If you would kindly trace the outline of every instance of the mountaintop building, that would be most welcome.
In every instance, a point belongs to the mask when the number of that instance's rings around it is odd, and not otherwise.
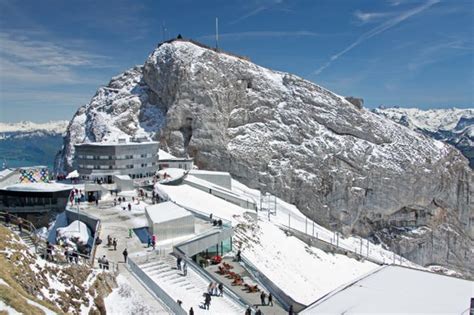
[[[158,168],[158,155],[159,143],[154,141],[142,142],[131,142],[121,138],[118,143],[87,143],[75,145],[75,165],[79,172],[81,178],[85,180],[99,180],[105,183],[113,183],[113,175],[127,175],[134,179],[153,177]]]

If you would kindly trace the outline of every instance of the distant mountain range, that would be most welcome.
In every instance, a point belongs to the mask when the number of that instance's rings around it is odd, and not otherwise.
[[[422,110],[415,108],[380,108],[372,110],[373,112],[388,118],[411,129],[422,133],[433,138],[449,143],[457,148],[469,159],[471,168],[474,168],[474,109],[459,109],[455,108],[447,109],[438,109]]]
[[[63,121],[52,121],[45,123],[36,123],[24,121],[17,123],[0,123],[0,169],[4,164],[8,167],[12,167],[38,165],[44,165],[52,167],[55,155],[61,147],[62,143],[62,138],[69,122],[65,120]]]

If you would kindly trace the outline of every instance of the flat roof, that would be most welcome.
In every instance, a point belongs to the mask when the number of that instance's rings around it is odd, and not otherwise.
[[[405,267],[391,265],[385,266],[362,278],[331,293],[317,301],[301,312],[301,314],[335,314],[392,313],[403,314],[407,313],[432,314],[436,313],[443,314],[460,314],[470,308],[470,300],[474,295],[474,282],[434,273]]]
[[[14,191],[37,192],[53,192],[69,190],[73,189],[73,185],[68,185],[57,183],[20,183],[12,185],[5,187],[1,190]]]
[[[0,179],[9,175],[15,171],[15,169],[11,169],[7,168],[5,169],[0,171]]]
[[[112,175],[115,177],[122,180],[131,180],[131,177],[128,175]]]
[[[203,175],[221,175],[230,176],[230,173],[228,172],[218,171],[200,170],[190,170],[189,174],[191,175],[195,174],[198,175],[202,174]]]
[[[172,202],[168,201],[166,202],[160,203],[152,205],[146,207],[146,211],[153,223],[158,223],[165,222],[189,216],[193,216],[191,212],[180,206]]]
[[[75,144],[75,146],[99,146],[97,147],[104,146],[117,146],[136,145],[141,145],[158,144],[158,142],[154,141],[148,141],[146,142],[100,142],[95,142],[87,143]]]

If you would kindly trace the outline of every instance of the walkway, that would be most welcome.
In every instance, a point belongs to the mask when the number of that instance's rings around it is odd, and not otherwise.
[[[245,310],[242,306],[238,304],[228,297],[217,297],[213,296],[211,301],[210,310],[202,310],[204,299],[203,293],[207,292],[207,288],[209,284],[204,278],[188,266],[188,271],[187,276],[183,276],[181,271],[176,270],[176,257],[169,255],[165,255],[147,262],[138,264],[143,271],[175,300],[181,300],[183,309],[188,311],[192,306],[195,314],[244,314]]]
[[[94,205],[81,207],[81,211],[93,215],[101,220],[101,227],[100,236],[102,243],[96,247],[96,258],[102,257],[104,254],[111,263],[118,265],[118,273],[122,275],[128,280],[130,285],[142,298],[155,313],[165,314],[169,313],[168,309],[164,307],[162,302],[150,292],[147,288],[136,279],[125,266],[122,253],[125,247],[130,254],[135,252],[152,251],[146,248],[146,244],[142,244],[134,232],[131,238],[127,237],[129,228],[133,228],[135,224],[134,220],[139,219],[142,215],[137,214],[130,217],[125,215],[122,210],[116,210],[113,206],[113,202],[99,202],[99,208]],[[107,247],[107,234],[113,238],[117,238],[117,249],[115,252],[112,247]],[[96,268],[97,266],[97,258],[96,260]]]
[[[256,305],[265,314],[289,314],[283,308],[277,301],[274,296],[273,300],[274,306],[263,306],[261,303],[260,296],[261,290],[260,292],[250,293],[246,290],[244,286],[238,286],[232,285],[233,279],[230,279],[225,276],[218,273],[218,266],[222,266],[222,264],[217,265],[211,265],[205,269],[223,283],[226,287],[230,289],[236,294],[243,300],[250,305]],[[240,275],[244,280],[247,284],[252,285],[257,284],[251,277],[251,275],[238,263],[229,258],[226,258],[222,261],[234,267],[230,270]],[[268,292],[264,293],[268,296]],[[268,301],[268,297],[266,300]]]

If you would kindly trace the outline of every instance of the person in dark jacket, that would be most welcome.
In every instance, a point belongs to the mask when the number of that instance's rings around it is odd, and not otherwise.
[[[190,314],[188,315],[194,315],[194,311],[192,306],[191,308],[190,308],[188,313]]]
[[[248,306],[245,312],[245,315],[251,315],[251,310],[250,306]]]
[[[294,305],[290,305],[290,307],[288,313],[290,315],[294,315],[293,306]]]
[[[22,218],[18,218],[17,225],[18,223],[18,228],[20,233],[22,232],[22,228],[23,222]]]
[[[5,217],[5,222],[7,227],[10,225],[11,219],[9,212],[6,212]]]
[[[207,310],[209,310],[210,305],[211,301],[211,295],[209,293],[205,293],[205,301],[204,305]]]
[[[262,290],[260,297],[261,301],[261,305],[266,305],[265,301],[266,295]]]
[[[262,315],[262,311],[257,307],[259,306],[256,306],[256,310],[255,315]]]
[[[223,290],[224,288],[222,283],[219,283],[218,287],[219,291],[219,296],[223,297]]]
[[[271,293],[269,293],[268,298],[268,305],[271,305],[273,308],[273,297]]]
[[[124,262],[127,263],[128,252],[126,247],[123,252]]]

